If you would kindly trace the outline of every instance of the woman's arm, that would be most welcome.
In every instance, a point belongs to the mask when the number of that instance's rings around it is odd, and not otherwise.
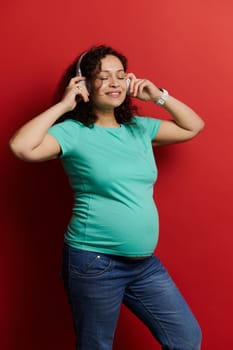
[[[38,161],[47,160],[51,159],[56,158],[60,151],[60,147],[56,140],[51,136],[47,133],[49,128],[53,125],[56,120],[66,112],[66,109],[61,102],[60,102],[34,118],[22,126],[13,136],[9,142],[10,148],[17,157],[26,161]]]
[[[56,158],[60,152],[60,147],[55,138],[48,134],[48,129],[65,113],[74,109],[77,103],[76,98],[78,94],[84,101],[88,101],[88,93],[85,87],[78,85],[78,83],[84,78],[78,77],[71,79],[71,80],[67,88],[61,101],[37,116],[22,126],[11,139],[9,143],[11,151],[18,157],[26,161],[42,161]]]
[[[174,143],[183,142],[193,138],[203,129],[204,125],[204,121],[189,107],[183,103],[172,96],[168,96],[163,106],[169,113],[172,117],[172,121],[162,121],[161,125],[157,134],[153,142],[157,145],[173,144]],[[137,79],[133,73],[127,75],[131,79],[130,88],[130,96],[146,101],[152,101],[156,103],[160,99],[163,94],[161,90],[148,80],[142,79]]]
[[[204,121],[189,107],[180,101],[171,96],[168,96],[167,100],[164,104],[163,107],[169,112],[173,119],[172,121],[162,121],[161,125],[157,134],[153,142],[157,145],[173,144],[174,143],[183,142],[191,139],[197,135],[204,127]]]

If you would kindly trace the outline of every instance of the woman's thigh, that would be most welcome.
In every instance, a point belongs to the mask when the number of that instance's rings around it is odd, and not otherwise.
[[[124,297],[124,302],[147,326],[155,337],[162,345],[164,349],[195,350],[200,349],[201,337],[201,333],[200,328],[190,309],[175,284],[158,258],[153,256],[147,263],[145,269],[138,278],[127,287]]]
[[[110,350],[112,347],[113,338],[124,293],[124,284],[115,276],[114,261],[110,256],[93,252],[85,251],[65,246],[63,256],[62,276],[71,307],[73,318],[77,339],[77,348],[80,350],[85,349],[97,349]]]

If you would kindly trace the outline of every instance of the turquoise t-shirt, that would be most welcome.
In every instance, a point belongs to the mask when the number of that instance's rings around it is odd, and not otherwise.
[[[157,119],[144,117],[134,117],[132,124],[123,124],[118,128],[106,128],[96,125],[89,127],[84,126],[81,122],[71,119],[55,125],[49,129],[49,134],[55,138],[61,147],[61,160],[74,192],[74,201],[73,214],[65,234],[65,242],[73,247],[85,250],[130,257],[150,256],[153,252],[158,241],[158,214],[153,198],[153,189],[157,176],[157,171],[151,141],[157,134],[161,121]]]

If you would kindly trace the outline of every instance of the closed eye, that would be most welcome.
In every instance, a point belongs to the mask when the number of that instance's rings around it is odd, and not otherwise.
[[[102,75],[98,76],[95,78],[102,80],[107,80],[111,78],[111,76],[109,75],[103,75],[101,76]],[[117,74],[116,79],[123,80],[126,78],[126,74],[121,72],[122,73],[118,75]]]

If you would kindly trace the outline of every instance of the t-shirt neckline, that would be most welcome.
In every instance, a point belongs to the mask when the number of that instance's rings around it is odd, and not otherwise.
[[[94,127],[99,129],[102,130],[118,131],[122,129],[122,126],[121,123],[119,127],[106,127],[96,124],[94,124]]]

